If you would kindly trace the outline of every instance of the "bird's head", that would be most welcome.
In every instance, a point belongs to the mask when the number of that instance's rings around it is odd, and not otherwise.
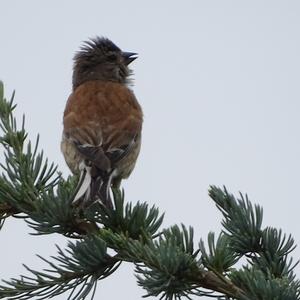
[[[100,37],[95,38],[85,42],[80,49],[74,56],[73,81],[73,89],[74,89],[86,81],[95,80],[101,80],[118,82],[123,83],[129,83],[128,78],[132,73],[128,66],[131,62],[137,58],[137,54],[130,52],[124,52],[108,39]]]

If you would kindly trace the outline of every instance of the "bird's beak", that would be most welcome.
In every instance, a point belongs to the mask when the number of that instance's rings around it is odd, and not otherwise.
[[[128,65],[135,60],[138,56],[138,54],[137,53],[129,52],[122,52],[122,55],[125,61],[125,64]]]

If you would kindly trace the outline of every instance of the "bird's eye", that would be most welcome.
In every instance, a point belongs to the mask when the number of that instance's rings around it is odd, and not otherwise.
[[[107,60],[113,62],[111,61],[116,61],[117,57],[116,54],[110,54],[107,56]]]

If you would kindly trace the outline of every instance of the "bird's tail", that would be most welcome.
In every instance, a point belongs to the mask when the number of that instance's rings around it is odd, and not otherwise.
[[[90,195],[89,195],[92,202],[93,203],[100,200],[107,208],[113,208],[112,202],[110,194],[111,180],[111,176],[108,175],[110,174],[102,174],[102,176],[100,175],[94,176],[91,181],[90,188]]]
[[[76,194],[74,198],[73,203],[82,203],[85,207],[97,201],[99,201],[109,208],[113,208],[111,197],[110,195],[111,179],[112,176],[106,172],[99,172],[92,171],[92,167],[85,167],[81,172]]]

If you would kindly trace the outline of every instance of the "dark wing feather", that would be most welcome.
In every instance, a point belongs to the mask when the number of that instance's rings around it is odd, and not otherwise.
[[[100,170],[105,172],[109,172],[113,170],[118,164],[123,159],[131,152],[135,145],[137,141],[138,135],[135,135],[131,141],[127,144],[121,146],[115,149],[111,149],[105,152],[102,146],[95,146],[87,144],[83,145],[78,142],[74,142],[76,147],[81,154],[95,166]]]
[[[110,171],[111,169],[111,164],[110,160],[105,153],[102,147],[100,146],[86,145],[82,145],[78,143],[76,143],[76,147],[79,152],[89,161],[99,169],[103,171]]]

